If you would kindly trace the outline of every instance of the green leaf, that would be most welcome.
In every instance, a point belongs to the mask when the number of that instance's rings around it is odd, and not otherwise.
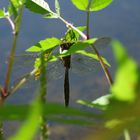
[[[93,122],[93,120],[92,119],[100,117],[98,116],[100,115],[93,113],[95,112],[83,111],[82,110],[70,107],[67,108],[63,105],[58,104],[54,103],[46,103],[46,104],[42,106],[43,114],[45,117],[46,115],[47,120],[69,124],[69,123],[74,124],[76,120],[77,124],[82,124],[82,126],[85,122],[85,124]],[[32,106],[28,105],[5,105],[0,108],[0,120],[26,120],[24,119],[28,118],[28,114],[30,117],[30,115],[32,111],[29,109],[33,109]],[[38,111],[38,107],[37,109],[34,107],[35,110]],[[65,118],[64,120],[62,116],[65,116]],[[36,120],[38,120],[37,117],[36,115]],[[84,123],[83,121],[84,118]],[[70,117],[67,117],[68,116]]]
[[[36,101],[29,111],[30,112],[27,118],[27,119],[21,127],[14,136],[13,136],[8,140],[26,140],[24,139],[28,140],[32,140],[37,132],[38,128],[39,130],[40,122],[40,117],[42,113],[42,111],[40,103]]]
[[[16,9],[16,10],[22,6],[24,4],[25,0],[10,0],[10,1],[12,4]]]
[[[33,46],[27,49],[26,51],[29,52],[39,52],[48,50],[53,48],[61,43],[62,42],[58,39],[53,37],[54,38],[48,38],[39,42]]]
[[[106,95],[102,96],[91,102],[87,101],[79,100],[76,102],[82,105],[84,105],[91,108],[98,108],[102,110],[106,109],[109,104],[109,100],[111,97],[111,95]]]
[[[60,16],[60,5],[58,0],[55,0],[55,9],[58,16]]]
[[[0,9],[0,18],[5,18],[5,16],[4,11]]]
[[[25,0],[10,0],[10,4],[11,4],[8,8],[10,15],[13,14],[14,14],[15,19],[18,15],[18,11],[20,7],[24,4]]]
[[[121,101],[133,102],[136,98],[136,90],[139,80],[138,82],[139,75],[139,71],[137,65],[133,60],[134,59],[129,58],[126,53],[124,49],[123,48],[122,44],[117,41],[113,41],[112,46],[113,44],[113,49],[116,59],[118,63],[118,69],[116,73],[115,80],[115,82],[111,89],[112,93],[116,99],[120,100]]]
[[[113,2],[113,0],[93,0],[93,1],[90,6],[89,11],[97,11],[101,10],[105,8]]]
[[[109,6],[112,1],[113,3],[113,0],[71,0],[74,5],[80,10],[87,11],[98,11],[108,6],[108,4]]]
[[[64,38],[63,36],[63,40],[67,42],[71,41],[75,41],[79,40],[79,38],[80,36],[78,32],[72,29],[68,29],[67,32],[66,31]],[[78,29],[83,32],[86,28],[86,26],[78,26],[80,27],[75,27]]]
[[[78,53],[92,58],[98,61],[99,60],[96,54],[92,53],[93,52],[88,52],[84,50],[86,47],[93,44],[97,41],[99,40],[97,38],[94,38],[80,42],[76,43],[69,48],[71,49],[68,50],[66,54],[70,54],[69,55],[71,54]],[[105,58],[102,57],[102,58],[104,62],[107,66],[111,66],[110,65]]]
[[[26,4],[25,2],[26,8],[27,8],[31,11],[39,14],[46,14],[53,13],[50,8],[47,2],[43,0],[26,0]]]

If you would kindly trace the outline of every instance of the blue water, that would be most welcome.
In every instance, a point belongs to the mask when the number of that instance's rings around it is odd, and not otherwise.
[[[139,29],[140,21],[140,17],[139,15],[140,11],[139,4],[140,6],[140,1],[136,0],[115,0],[110,6],[103,10],[99,12],[91,14],[91,22],[90,26],[91,28],[90,32],[92,37],[98,37],[107,36],[118,39],[124,44],[127,51],[131,57],[133,57],[140,65],[140,27]],[[48,20],[50,19],[44,19],[39,15],[34,14],[25,9],[23,19],[22,26],[18,42],[18,46],[17,53],[24,53],[24,50],[41,40],[47,37],[57,37],[61,38],[64,34],[66,30],[66,26],[60,21],[56,19]],[[75,100],[79,99],[94,99],[99,96],[108,93],[108,85],[104,76],[102,70],[101,70],[93,74],[89,74],[85,77],[79,77],[73,74],[72,74],[70,79],[71,81],[71,97],[70,106],[76,106]],[[7,58],[9,51],[11,47],[12,35],[11,30],[6,20],[0,19],[0,84],[3,84],[4,77],[6,68],[5,61]],[[64,1],[60,0],[61,9],[62,15],[65,19],[77,26],[85,25],[86,21],[85,15],[86,15],[83,11],[79,11],[72,5],[70,1]],[[63,80],[59,81],[56,81],[49,85],[48,90],[48,100],[50,101],[59,102],[63,103]],[[16,103],[22,103],[26,101],[30,101],[32,97],[32,93],[23,93],[17,92],[15,95],[9,98],[9,102]],[[110,70],[113,76],[114,70],[116,68],[115,63],[111,49],[112,48],[107,48],[106,50],[101,52],[108,60],[112,66]],[[5,0],[0,0],[0,8],[7,4]],[[48,2],[54,10],[54,0],[48,0]],[[55,92],[55,97],[53,96]]]

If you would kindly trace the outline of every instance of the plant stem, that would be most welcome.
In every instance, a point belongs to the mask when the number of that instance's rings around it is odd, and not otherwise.
[[[110,73],[102,58],[98,51],[95,47],[93,43],[92,47],[95,52],[96,53],[102,68],[104,72],[108,82],[110,86],[113,84],[113,81]]]
[[[14,35],[15,33],[15,25],[11,18],[8,16],[6,18],[10,25],[12,29],[13,33]]]
[[[90,11],[87,11],[87,20],[86,24],[87,30],[86,29],[87,33],[86,32],[87,35],[87,39],[91,38],[90,37]]]
[[[66,21],[66,20],[59,16],[58,18],[65,23],[68,28],[71,28],[79,33],[84,40],[88,39],[87,38],[87,36],[82,32],[70,23]]]
[[[4,140],[3,133],[3,125],[1,121],[0,123],[0,140]]]
[[[126,129],[125,128],[124,133],[125,140],[131,140],[131,137],[128,130]]]
[[[12,68],[14,60],[15,53],[17,41],[17,34],[14,34],[13,40],[13,44],[11,49],[10,54],[8,61],[8,66],[6,74],[6,77],[4,85],[4,89],[6,93],[8,92],[10,80],[11,78]]]
[[[41,72],[40,87],[40,96],[41,104],[44,105],[46,101],[45,97],[46,95],[47,90],[47,86],[46,71],[46,63],[44,59],[46,59],[44,57],[45,53],[44,51],[41,55]],[[41,119],[41,127],[40,125],[41,129],[41,140],[47,140],[48,138],[48,130],[46,122],[46,118],[45,118],[44,114],[42,114]]]
[[[17,44],[17,40],[20,28],[22,16],[23,9],[23,5],[20,9],[19,15],[18,19],[19,19],[14,25],[13,21],[9,18],[7,18],[12,28],[13,32],[13,42],[9,57],[8,61],[8,65],[7,69],[6,76],[4,84],[4,90],[6,94],[10,94],[8,92],[10,80],[11,79],[12,67],[14,62],[14,58]]]

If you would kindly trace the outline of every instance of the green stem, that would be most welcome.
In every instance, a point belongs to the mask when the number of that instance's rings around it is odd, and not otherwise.
[[[128,130],[126,128],[124,131],[124,136],[125,140],[131,140],[131,137]]]
[[[86,32],[87,35],[87,39],[91,38],[90,37],[90,11],[87,11],[87,20],[86,24],[87,30],[86,29],[87,33]]]
[[[4,84],[4,90],[6,94],[10,94],[8,92],[10,80],[11,79],[12,67],[14,62],[14,58],[17,44],[17,40],[20,28],[22,17],[23,7],[23,5],[20,9],[18,20],[15,24],[14,24],[10,18],[7,18],[13,30],[13,43],[10,53],[8,61],[8,65],[7,69],[6,76]]]
[[[98,51],[95,47],[93,43],[92,47],[95,52],[96,53],[102,68],[104,72],[108,82],[110,86],[113,84],[113,81],[110,73],[102,58]]]
[[[46,102],[46,101],[45,97],[47,93],[46,94],[47,90],[47,86],[46,71],[46,63],[44,59],[46,58],[44,58],[45,56],[45,52],[41,54],[41,72],[40,87],[40,97],[41,103],[43,106]],[[41,119],[41,140],[47,140],[48,138],[48,130],[45,116],[43,115],[45,114],[42,114]]]
[[[3,133],[3,125],[0,121],[0,140],[4,140]]]
[[[11,78],[12,68],[14,60],[15,53],[17,41],[17,34],[15,34],[13,39],[13,43],[12,48],[10,52],[10,54],[8,62],[8,66],[6,74],[6,77],[4,85],[4,89],[6,93],[8,92],[10,80]]]

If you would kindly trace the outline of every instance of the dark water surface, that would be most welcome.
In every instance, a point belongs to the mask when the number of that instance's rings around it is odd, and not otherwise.
[[[116,0],[107,8],[91,15],[91,25],[90,23],[91,28],[90,33],[91,31],[91,36],[101,37],[102,36],[108,36],[119,39],[125,46],[130,56],[132,56],[140,65],[140,27],[139,29],[140,21],[140,10],[139,5],[140,7],[140,1],[136,0]],[[61,21],[53,19],[54,20],[48,20],[44,19],[39,15],[34,14],[25,9],[23,18],[22,27],[18,43],[17,53],[24,53],[24,50],[31,46],[40,40],[49,37],[57,37],[61,38],[64,34],[66,30],[65,25]],[[71,73],[71,97],[70,106],[77,106],[75,102],[78,99],[90,99],[88,100],[94,99],[108,92],[108,85],[103,73],[101,69],[99,72],[89,74],[85,77],[79,77]],[[10,47],[11,47],[12,35],[10,28],[6,20],[0,19],[0,84],[3,84],[3,81],[6,67],[5,62],[9,53]],[[72,23],[76,26],[85,25],[86,21],[85,13],[76,9],[70,2],[70,0],[64,1],[66,0],[60,0],[62,15],[65,19]],[[50,101],[63,103],[63,81],[59,80],[51,83],[48,87],[48,100]],[[17,91],[14,96],[11,97],[7,100],[12,103],[20,103],[29,102],[32,98],[32,93],[24,93],[28,91],[27,90],[23,91]],[[63,126],[54,126],[57,127],[61,127],[61,131],[60,134],[64,136],[63,140],[67,140],[71,139],[76,140],[77,138],[76,134],[84,129],[76,129],[76,131],[71,133],[72,129],[71,127],[65,130]],[[110,70],[113,76],[114,73],[115,65],[113,55],[110,47],[101,52],[108,60],[112,66]],[[0,8],[1,8],[8,3],[4,0],[0,0]],[[54,0],[48,0],[52,8],[54,8]],[[69,138],[65,137],[69,135]],[[58,136],[56,140],[59,140]],[[8,131],[12,131],[12,129]],[[52,139],[55,140],[55,138]]]

